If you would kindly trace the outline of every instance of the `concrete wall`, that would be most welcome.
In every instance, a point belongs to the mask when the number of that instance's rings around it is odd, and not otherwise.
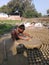
[[[21,17],[19,16],[15,16],[11,15],[13,16],[4,17],[0,17],[0,20],[21,20]]]
[[[44,21],[49,22],[49,18],[48,17],[46,18],[20,18],[24,21],[26,21],[31,22],[29,21],[34,22],[40,22]]]
[[[4,17],[0,17],[0,20],[18,20],[27,21],[31,22],[29,21],[34,22],[40,22],[45,21],[49,22],[49,18],[48,17],[46,18],[24,18],[19,16],[15,16],[11,15],[13,16]]]

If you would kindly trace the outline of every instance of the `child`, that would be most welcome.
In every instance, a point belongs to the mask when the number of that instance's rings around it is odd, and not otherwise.
[[[11,32],[11,36],[13,40],[17,40],[21,39],[25,40],[29,40],[31,38],[29,38],[30,35],[25,33],[24,35],[24,32],[25,28],[24,24],[23,24],[19,26]],[[25,37],[26,36],[27,36],[29,37]]]

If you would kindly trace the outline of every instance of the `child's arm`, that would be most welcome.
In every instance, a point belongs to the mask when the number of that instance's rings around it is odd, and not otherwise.
[[[31,34],[26,33],[23,33],[24,35],[29,37],[31,38],[33,37],[29,35]]]
[[[14,42],[15,38],[14,31],[11,32],[11,37]]]
[[[19,38],[23,40],[29,40],[31,38],[27,37],[21,36],[18,35]]]

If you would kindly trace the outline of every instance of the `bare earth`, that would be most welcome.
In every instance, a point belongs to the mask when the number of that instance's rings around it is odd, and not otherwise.
[[[41,41],[42,45],[40,49],[31,49],[33,50],[29,49],[25,51],[27,53],[23,54],[17,54],[16,49],[16,45],[11,39],[11,38],[10,34],[6,35],[1,38],[0,39],[0,64],[3,65],[49,65],[49,29],[43,28],[34,28],[30,29],[26,29],[26,33],[27,31],[33,38],[33,39],[37,38],[35,39],[40,39],[40,40],[39,44]],[[23,42],[25,43],[24,40]],[[29,45],[29,40],[28,43]],[[31,41],[30,43],[32,43]],[[6,58],[6,62],[5,60]],[[19,42],[20,42],[20,41],[19,40]],[[21,42],[22,42],[22,41],[21,40]],[[17,43],[18,43],[18,42],[17,41]],[[33,41],[33,43],[34,43],[34,42]],[[39,55],[39,56],[38,57],[38,55]],[[31,59],[32,59],[32,60],[31,61]],[[33,61],[34,61],[34,62],[33,63]],[[40,62],[40,63],[39,64],[39,62]]]

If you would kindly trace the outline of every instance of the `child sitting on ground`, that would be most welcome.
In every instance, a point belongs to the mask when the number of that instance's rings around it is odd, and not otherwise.
[[[17,29],[12,30],[11,34],[12,40],[20,40],[18,39],[29,40],[30,39],[30,35],[26,33],[24,33],[25,28],[24,24],[21,24],[21,25],[16,28]]]

